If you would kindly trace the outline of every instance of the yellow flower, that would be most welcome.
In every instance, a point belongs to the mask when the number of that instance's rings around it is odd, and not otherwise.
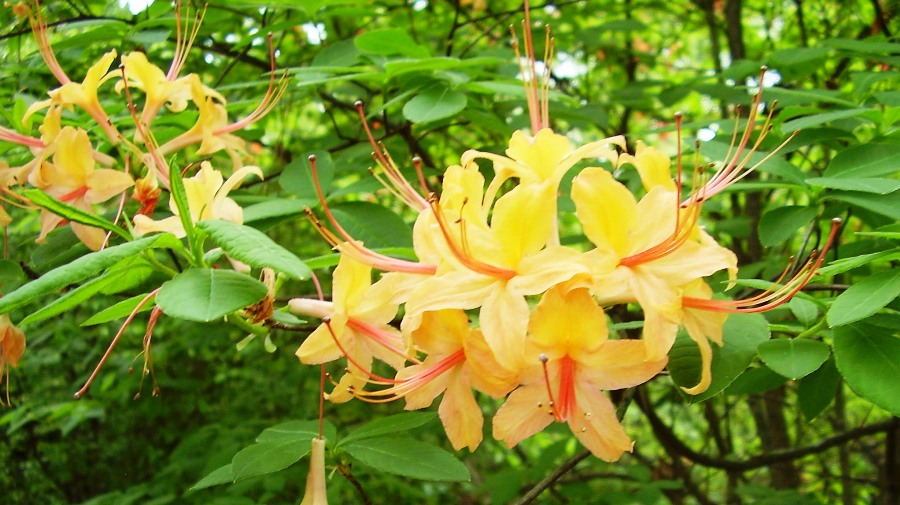
[[[289,302],[290,309],[294,314],[317,317],[324,321],[303,343],[295,353],[303,364],[320,364],[348,357],[348,370],[328,398],[335,402],[343,402],[348,400],[372,378],[372,361],[375,357],[397,369],[402,367],[406,360],[408,347],[399,331],[388,324],[396,314],[398,306],[392,302],[393,293],[388,288],[389,284],[371,283],[371,267],[359,262],[344,254],[333,274],[332,302],[297,298]]]
[[[209,161],[204,161],[196,175],[183,181],[187,197],[191,220],[195,223],[206,220],[219,219],[239,224],[243,223],[243,209],[233,200],[227,197],[228,193],[235,188],[249,175],[255,175],[262,180],[263,174],[258,167],[248,166],[238,169],[225,181],[220,171],[213,169]],[[137,236],[155,232],[169,232],[180,238],[186,235],[174,199],[170,198],[169,206],[174,216],[156,221],[144,215],[135,215],[134,220],[134,231]]]
[[[667,357],[651,358],[641,341],[627,340],[609,340],[606,318],[587,288],[578,283],[555,286],[546,292],[537,306],[529,324],[527,352],[534,365],[522,371],[522,386],[512,392],[493,419],[493,436],[511,446],[541,430],[554,421],[568,423],[574,435],[596,456],[606,461],[617,461],[625,451],[631,451],[633,444],[617,419],[615,408],[604,392],[639,385],[654,377],[666,364]]]
[[[300,505],[327,505],[327,495],[325,473],[324,455],[325,447],[325,440],[321,438],[313,438],[310,456],[310,466],[306,484],[305,493]]]
[[[50,99],[32,104],[26,111],[25,119],[37,111],[55,105],[69,108],[75,105],[89,113],[103,130],[111,143],[116,144],[119,140],[118,130],[112,125],[99,100],[97,94],[99,86],[111,78],[115,77],[116,72],[107,72],[111,64],[117,55],[116,50],[112,50],[103,55],[100,60],[89,68],[82,83],[78,83],[67,80],[62,82],[62,86],[49,92]]]
[[[197,74],[190,74],[184,77],[170,80],[160,68],[148,61],[146,55],[141,52],[132,52],[121,56],[122,65],[124,70],[124,79],[117,82],[114,89],[119,92],[127,86],[135,88],[144,92],[146,96],[141,116],[141,120],[145,126],[149,127],[157,113],[165,105],[171,112],[179,112],[184,110],[192,96],[192,88],[194,81],[199,81]],[[206,93],[224,102],[220,94],[207,87],[203,87]]]
[[[594,279],[594,290],[601,304],[638,302],[645,314],[644,337],[651,358],[659,359],[666,355],[673,344],[681,315],[680,288],[693,281],[727,269],[732,276],[736,271],[736,256],[729,250],[720,246],[696,224],[699,206],[693,205],[681,211],[677,192],[669,190],[665,184],[656,185],[638,202],[626,187],[613,179],[610,173],[599,168],[586,168],[573,180],[572,197],[585,234],[597,248],[586,253],[584,259],[591,266]]]
[[[438,412],[450,442],[456,451],[466,446],[473,452],[482,440],[483,416],[473,394],[472,388],[499,399],[517,385],[517,375],[499,365],[487,345],[480,330],[470,328],[468,318],[462,310],[443,310],[425,313],[420,316],[404,318],[403,327],[410,335],[418,350],[427,353],[425,361],[404,368],[398,372],[392,386],[383,390],[358,392],[357,397],[370,402],[383,402],[405,397],[407,410],[427,408],[439,394],[444,393]]]
[[[87,133],[83,130],[66,125],[60,130],[48,152],[52,152],[52,161],[43,163],[36,167],[29,177],[29,182],[59,200],[87,212],[93,213],[92,205],[106,201],[120,194],[133,184],[131,177],[121,171],[105,168],[96,169],[98,153],[94,151]],[[83,243],[93,250],[98,250],[102,245],[106,233],[100,229],[72,222],[73,231]],[[40,242],[49,232],[62,222],[62,218],[47,211],[42,211]]]
[[[525,297],[542,293],[552,286],[587,272],[587,268],[579,261],[580,252],[561,246],[545,247],[555,228],[555,190],[551,185],[519,185],[495,201],[489,227],[478,213],[467,212],[467,206],[475,204],[465,197],[459,204],[460,208],[447,208],[446,203],[457,204],[451,200],[432,203],[433,221],[429,229],[419,228],[418,232],[444,236],[443,249],[449,250],[453,257],[448,259],[436,276],[425,279],[412,294],[406,307],[407,313],[414,316],[423,312],[450,308],[467,310],[480,307],[479,323],[486,340],[497,359],[504,367],[513,370],[519,369],[530,310]],[[445,191],[457,191],[445,182]]]

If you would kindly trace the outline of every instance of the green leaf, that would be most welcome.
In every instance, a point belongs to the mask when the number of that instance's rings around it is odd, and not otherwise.
[[[80,325],[84,327],[95,325],[123,318],[129,315],[140,303],[148,294],[144,293],[119,302],[112,306],[105,309],[89,318]],[[151,311],[154,306],[155,295],[142,306],[139,312]]]
[[[886,334],[886,329],[861,323],[851,324],[834,329],[834,351],[837,368],[849,386],[860,396],[887,410],[896,416],[900,416],[900,381],[895,379],[900,376],[900,338]]]
[[[314,185],[308,157],[295,159],[286,166],[279,180],[282,189],[298,197],[303,206],[316,207],[320,204]],[[316,166],[322,191],[326,195],[330,193],[335,167],[331,155],[326,151],[315,151]]]
[[[107,287],[119,281],[128,274],[128,270],[121,270],[117,271],[108,271],[103,275],[89,281],[74,289],[67,292],[62,296],[43,306],[40,309],[24,318],[21,322],[23,326],[29,324],[39,322],[62,313],[75,307],[80,305],[102,291]]]
[[[88,254],[46,273],[39,278],[0,298],[0,314],[9,312],[25,305],[37,297],[60,289],[66,286],[77,283],[117,263],[122,260],[136,255],[149,248],[172,247],[180,244],[171,234],[162,234],[107,248],[100,251]]]
[[[409,34],[402,30],[394,28],[385,29],[375,30],[366,32],[356,37],[354,41],[357,48],[366,53],[382,55],[403,55],[417,57],[421,57],[428,56],[428,50],[420,46],[411,38]]]
[[[407,247],[412,246],[412,235],[410,227],[394,212],[382,206],[368,202],[346,202],[331,206],[332,212],[336,219],[349,234],[357,240],[362,241],[370,249],[393,247]]]
[[[788,379],[765,366],[747,368],[742,374],[741,374],[724,390],[724,394],[729,395],[739,395],[758,394],[778,387],[786,383]]]
[[[267,226],[286,219],[301,217],[307,204],[299,200],[289,199],[279,199],[275,198],[245,207],[243,216],[245,225],[252,225],[258,228],[264,228]]]
[[[434,420],[438,416],[434,413],[426,412],[409,412],[376,419],[356,429],[337,443],[337,447],[354,441],[405,431],[422,426]]]
[[[775,372],[787,378],[795,380],[806,376],[818,369],[828,358],[830,354],[830,346],[823,342],[804,339],[777,339],[760,343],[758,353],[763,362]]]
[[[846,202],[851,204],[891,218],[896,220],[900,220],[900,192],[896,192],[884,195],[842,191],[835,191],[827,195],[828,198]]]
[[[825,276],[836,275],[866,265],[868,265],[876,261],[893,261],[900,258],[900,251],[892,250],[883,251],[844,258],[834,261],[830,264],[819,269],[819,274]]]
[[[781,126],[781,131],[785,134],[789,134],[795,131],[827,123],[838,120],[857,117],[874,110],[870,108],[855,108],[843,110],[833,111],[806,116],[784,122]]]
[[[888,304],[900,295],[900,268],[895,268],[885,272],[881,272],[866,278],[854,284],[835,299],[827,314],[827,322],[832,327],[844,325],[870,316]]]
[[[232,461],[232,475],[235,482],[252,477],[280,471],[292,465],[308,454],[311,449],[312,437],[302,440],[294,440],[257,443],[245,448],[236,454]]]
[[[731,314],[723,325],[723,336],[724,346],[720,348],[713,343],[712,374],[712,382],[707,392],[688,398],[691,403],[701,402],[719,393],[735,380],[747,367],[756,355],[759,344],[771,338],[767,320],[760,314]],[[683,333],[677,339],[669,355],[668,369],[675,384],[682,387],[694,387],[699,381],[701,366],[699,351],[695,343]]]
[[[840,381],[840,377],[833,359],[828,359],[819,369],[803,378],[799,381],[797,390],[798,398],[798,406],[806,419],[811,420],[818,416],[834,399]]]
[[[193,234],[193,224],[191,216],[190,207],[181,171],[175,169],[171,169],[169,174],[170,192],[171,197],[176,206],[180,220],[187,236],[192,238]]]
[[[863,178],[880,177],[895,174],[900,166],[900,145],[888,144],[863,144],[851,147],[842,151],[835,156],[824,173],[822,177],[831,178],[858,179]]]
[[[267,442],[279,442],[303,440],[310,440],[318,437],[319,420],[310,420],[308,421],[289,421],[267,428],[257,437],[256,442],[260,443]],[[323,430],[323,435],[325,440],[333,442],[337,438],[335,425],[327,421],[324,421]]]
[[[30,200],[34,204],[70,221],[98,228],[115,233],[126,240],[131,240],[132,236],[129,232],[116,225],[112,222],[100,217],[59,201],[38,189],[29,189],[22,192],[22,195]]]
[[[814,186],[840,190],[855,191],[879,194],[883,195],[891,193],[900,189],[900,180],[881,178],[833,178],[820,177],[816,178],[811,178],[806,180],[807,184]]]
[[[360,462],[375,469],[395,474],[418,479],[444,481],[469,481],[471,477],[466,466],[445,450],[407,438],[390,437],[388,438],[371,438],[355,441],[344,446],[345,451]]]
[[[234,481],[232,464],[230,463],[215,470],[200,480],[189,489],[193,491],[203,489],[222,484],[230,483]]]
[[[259,268],[269,267],[296,279],[307,279],[311,273],[310,269],[298,258],[292,253],[276,243],[263,233],[250,227],[221,220],[209,220],[200,222],[196,226],[208,234],[210,239],[218,245],[228,254],[232,257],[251,266]]]
[[[424,123],[438,120],[453,116],[463,110],[468,102],[465,93],[442,86],[428,88],[414,97],[405,104],[402,110],[404,117],[414,123]]]
[[[22,267],[14,261],[8,260],[0,260],[0,293],[10,292],[17,288],[26,277]]]
[[[817,208],[805,206],[785,206],[776,208],[764,214],[759,223],[759,236],[761,244],[766,247],[771,247],[785,241],[794,236],[798,229],[809,224],[817,216]]]
[[[799,296],[794,296],[787,304],[789,308],[796,318],[805,325],[809,326],[817,321],[820,313],[818,305],[812,301],[802,298]]]
[[[185,271],[163,284],[157,296],[157,304],[167,316],[201,322],[212,321],[257,302],[267,294],[267,287],[260,282],[246,275],[227,270],[193,268]]]

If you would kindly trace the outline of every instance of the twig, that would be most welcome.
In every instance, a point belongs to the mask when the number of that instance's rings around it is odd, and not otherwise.
[[[574,468],[577,464],[591,455],[590,450],[584,450],[583,452],[576,454],[543,480],[533,487],[518,503],[518,505],[527,505],[531,503],[545,490],[551,486],[564,475],[569,471]]]

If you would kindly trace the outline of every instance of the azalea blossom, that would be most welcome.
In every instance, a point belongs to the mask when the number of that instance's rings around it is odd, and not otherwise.
[[[517,374],[501,366],[494,357],[479,329],[471,328],[465,311],[449,309],[424,313],[420,317],[404,318],[404,330],[408,330],[417,350],[428,355],[421,363],[411,365],[399,370],[390,388],[373,391],[357,391],[356,396],[366,401],[377,402],[405,398],[407,410],[427,408],[439,394],[443,393],[438,413],[452,446],[457,450],[467,446],[473,452],[482,440],[483,416],[474,396],[472,388],[495,398],[501,398],[517,385]]]
[[[495,416],[493,422],[493,436],[511,447],[555,421],[568,423],[574,435],[596,456],[606,461],[617,461],[624,452],[630,452],[633,444],[616,417],[615,408],[604,391],[633,387],[649,380],[662,370],[668,360],[665,356],[656,358],[650,356],[642,342],[631,340],[609,340],[606,317],[583,282],[554,286],[543,295],[529,323],[526,354],[532,358],[534,364],[521,373],[522,386],[512,392]]]
[[[200,169],[195,176],[183,180],[187,198],[191,221],[195,223],[206,220],[219,219],[239,224],[243,223],[243,210],[236,202],[227,196],[229,192],[237,187],[248,175],[254,175],[262,179],[263,175],[261,170],[254,166],[246,166],[236,170],[226,181],[220,171],[213,169],[209,161],[202,161]],[[174,199],[170,196],[169,207],[173,216],[156,221],[145,215],[134,215],[134,233],[139,236],[155,232],[168,232],[180,238],[185,236],[186,232],[179,216],[179,211]]]
[[[407,360],[408,346],[398,329],[388,325],[396,314],[398,306],[391,302],[393,295],[384,283],[371,284],[372,268],[343,254],[333,274],[332,301],[296,298],[289,302],[290,310],[296,315],[316,317],[325,321],[306,338],[295,353],[303,364],[319,364],[334,361],[342,357],[348,358],[347,370],[328,398],[334,402],[343,402],[352,399],[356,390],[362,390],[372,375],[372,362],[375,357],[399,370]]]
[[[7,386],[6,399],[6,404],[9,404],[8,381],[9,371],[9,367],[16,368],[26,348],[26,341],[24,332],[12,323],[8,314],[0,314],[0,383],[6,381]]]
[[[106,201],[120,194],[133,185],[133,181],[130,176],[121,171],[109,168],[96,168],[95,152],[86,131],[69,126],[64,126],[53,143],[51,161],[42,163],[30,173],[29,182],[34,186],[41,189],[54,198],[86,212],[93,213],[92,205]],[[81,241],[92,250],[100,250],[106,234],[103,230],[78,223],[72,223],[72,230]],[[37,241],[43,241],[48,233],[55,228],[63,221],[62,217],[43,210],[41,221],[41,233]]]

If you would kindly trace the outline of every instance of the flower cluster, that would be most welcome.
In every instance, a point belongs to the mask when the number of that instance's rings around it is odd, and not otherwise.
[[[189,147],[197,146],[193,155],[207,158],[219,152],[225,152],[233,162],[235,174],[224,184],[222,174],[205,161],[196,176],[185,183],[197,189],[188,193],[193,220],[219,218],[241,223],[240,209],[224,195],[248,174],[263,175],[257,167],[243,167],[246,156],[245,142],[232,134],[258,120],[271,110],[285,86],[276,84],[273,72],[267,93],[261,104],[247,117],[233,122],[228,119],[225,97],[203,83],[196,73],[182,75],[189,51],[198,33],[204,12],[197,13],[192,22],[185,22],[179,5],[176,11],[177,46],[168,72],[151,63],[143,52],[134,51],[121,55],[118,68],[110,68],[118,55],[114,48],[90,66],[81,82],[73,81],[58,62],[49,40],[47,27],[36,1],[34,9],[22,6],[18,13],[29,18],[41,57],[61,86],[48,92],[48,98],[33,104],[25,112],[24,121],[42,111],[38,137],[0,126],[0,139],[25,147],[29,152],[16,167],[0,161],[0,190],[6,203],[31,208],[30,199],[12,190],[30,186],[77,210],[94,215],[96,205],[121,196],[117,221],[121,216],[127,190],[133,188],[131,196],[141,204],[134,219],[135,233],[139,235],[152,231],[176,231],[169,221],[154,222],[150,219],[160,195],[160,187],[169,187],[169,163],[165,159]],[[153,125],[164,109],[176,114],[187,111],[196,115],[196,122],[183,132],[168,136],[160,144],[153,133]],[[106,232],[90,225],[72,222],[72,231],[89,249],[98,250],[106,243]],[[130,114],[128,122],[115,121],[106,111],[100,97],[105,83],[115,81],[107,87]],[[40,240],[66,221],[64,217],[42,209]],[[92,128],[74,120],[79,112],[87,114],[96,125]],[[0,224],[8,224],[11,218],[0,207]],[[137,93],[144,97],[139,106],[135,102]]]
[[[342,255],[333,275],[332,300],[294,299],[288,304],[294,313],[324,320],[296,351],[301,363],[319,364],[346,358],[345,372],[328,397],[336,403],[355,398],[375,402],[405,398],[407,410],[427,407],[443,392],[439,414],[452,446],[474,450],[482,440],[483,417],[474,392],[505,400],[492,420],[493,436],[511,447],[556,421],[568,423],[574,435],[598,458],[614,462],[633,447],[606,392],[638,386],[662,372],[680,327],[699,347],[703,369],[698,383],[685,391],[696,395],[710,386],[711,342],[722,345],[722,326],[729,313],[762,311],[784,303],[808,282],[824,258],[824,251],[812,255],[799,272],[772,289],[748,300],[715,299],[707,277],[721,271],[733,279],[737,270],[736,256],[702,229],[699,222],[702,203],[757,167],[747,162],[759,143],[749,144],[758,106],[751,109],[746,133],[736,140],[731,155],[704,183],[695,172],[693,189],[684,188],[680,150],[675,165],[662,152],[641,143],[630,153],[623,137],[611,137],[579,146],[549,127],[546,96],[533,78],[526,85],[532,129],[513,133],[504,155],[470,150],[443,173],[441,193],[418,192],[403,179],[395,163],[365,128],[376,151],[375,158],[397,195],[419,213],[412,232],[416,262],[390,258],[369,250],[340,227],[320,195],[329,226],[313,218],[320,231]],[[575,217],[590,246],[579,247],[561,244],[558,199],[562,179],[583,164],[570,185]],[[636,304],[644,314],[642,338],[612,338],[607,310],[619,304]],[[644,188],[638,197],[601,164],[616,170],[636,169]],[[527,30],[525,75],[535,76],[535,59]],[[377,374],[375,359],[396,370],[391,377]],[[493,165],[493,178],[486,182],[478,161]],[[373,269],[385,272],[373,283]],[[391,324],[402,313],[399,329]]]
[[[264,177],[259,167],[243,165],[248,158],[245,142],[233,134],[266,116],[284,92],[286,81],[275,82],[274,53],[270,50],[272,68],[267,93],[256,109],[238,121],[229,120],[224,96],[203,83],[198,74],[182,72],[206,11],[196,12],[193,17],[176,3],[176,49],[167,72],[150,62],[144,52],[134,51],[121,55],[117,68],[112,66],[119,53],[113,48],[88,68],[81,83],[74,80],[64,71],[53,51],[38,0],[32,5],[17,3],[15,12],[30,22],[41,58],[61,86],[47,92],[48,98],[35,102],[25,111],[22,127],[15,129],[0,126],[0,139],[23,147],[13,166],[0,159],[0,226],[7,226],[13,218],[5,211],[5,204],[41,211],[39,242],[58,227],[69,223],[76,237],[94,252],[106,246],[111,235],[94,225],[105,220],[107,229],[117,229],[125,238],[166,231],[180,238],[186,235],[179,208],[172,198],[168,204],[173,216],[156,220],[152,218],[163,188],[168,189],[172,180],[199,166],[195,174],[182,180],[191,222],[215,219],[243,223],[243,211],[227,194],[249,176]],[[7,363],[15,368],[24,349],[24,336],[5,315],[0,315],[0,381],[8,372]],[[165,112],[196,117],[193,125],[179,132],[170,120],[163,129],[154,126]],[[220,171],[213,168],[217,153],[224,153],[233,165],[231,176],[226,179]],[[98,205],[118,199],[114,219],[100,218],[110,210]],[[26,126],[32,118],[39,118],[38,136],[32,136]],[[126,207],[129,191],[138,208]],[[169,167],[176,160],[185,164],[185,169]],[[184,158],[201,157],[199,163],[188,163]],[[250,269],[245,265],[233,261],[237,269]],[[106,109],[117,110],[111,116]]]

